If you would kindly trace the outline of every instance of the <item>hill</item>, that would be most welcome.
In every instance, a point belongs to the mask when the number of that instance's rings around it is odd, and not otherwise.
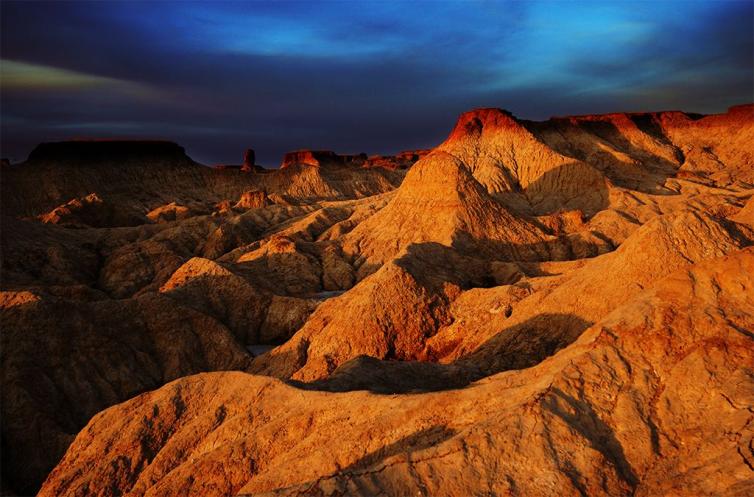
[[[0,281],[3,491],[47,495],[372,495],[376,493],[450,495],[746,495],[752,487],[751,454],[752,248],[754,241],[754,105],[711,116],[672,112],[559,117],[540,122],[522,120],[501,109],[481,109],[462,114],[446,140],[431,150],[376,157],[311,150],[287,154],[280,170],[264,170],[247,151],[244,166],[206,167],[191,160],[180,146],[167,142],[82,141],[40,145],[24,163],[2,166],[2,277]]]

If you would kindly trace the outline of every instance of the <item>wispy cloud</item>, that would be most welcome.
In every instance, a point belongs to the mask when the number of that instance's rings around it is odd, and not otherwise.
[[[102,90],[130,95],[134,97],[142,98],[155,97],[158,93],[146,85],[125,80],[91,74],[39,64],[4,59],[0,59],[0,89],[6,94],[16,92],[46,92],[50,91],[63,92],[85,92],[93,90]]]

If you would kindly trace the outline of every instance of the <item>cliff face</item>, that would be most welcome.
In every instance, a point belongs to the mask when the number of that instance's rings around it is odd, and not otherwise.
[[[125,140],[77,140],[73,141],[41,143],[30,154],[28,160],[33,162],[50,161],[73,163],[80,166],[90,163],[100,163],[117,158],[127,165],[133,161],[141,161],[158,160],[163,161],[186,162],[190,161],[183,147],[169,141]]]
[[[712,117],[673,112],[562,117],[536,123],[495,108],[464,113],[446,140],[433,150],[382,157],[300,151],[286,156],[283,168],[262,174],[236,169],[210,169],[191,161],[176,144],[156,142],[95,142],[43,145],[22,165],[3,166],[1,317],[3,488],[42,495],[476,495],[748,495],[754,489],[752,444],[754,275],[754,106],[742,106]]]

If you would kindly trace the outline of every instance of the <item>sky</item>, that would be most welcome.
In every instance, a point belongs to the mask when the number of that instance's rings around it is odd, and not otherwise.
[[[240,163],[245,148],[255,148],[259,164],[275,168],[286,151],[304,148],[329,149],[345,153],[388,153],[435,146],[447,136],[460,112],[480,107],[500,107],[526,119],[545,119],[554,115],[673,109],[704,113],[721,112],[732,105],[754,101],[754,0],[662,1],[641,2],[535,1],[294,1],[192,2],[152,1],[44,2],[3,0],[0,4],[0,145],[2,156],[22,161],[37,143],[77,137],[157,138],[177,141],[195,159],[206,164]]]

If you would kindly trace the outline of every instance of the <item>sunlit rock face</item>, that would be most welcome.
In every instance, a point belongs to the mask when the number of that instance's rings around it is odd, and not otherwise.
[[[542,122],[526,121],[498,108],[464,112],[446,140],[432,150],[373,156],[306,150],[286,154],[281,169],[260,171],[248,150],[242,167],[208,168],[191,160],[178,144],[143,141],[70,142],[40,145],[25,163],[2,166],[2,383],[3,491],[46,496],[405,495],[735,496],[752,494],[754,367],[754,105],[711,116],[669,112],[561,117]]]
[[[362,165],[366,162],[368,158],[366,154],[350,155],[340,155],[331,151],[315,150],[300,150],[292,152],[286,153],[281,164],[281,168],[285,168],[294,165],[307,165],[316,167],[328,164],[357,165]]]

